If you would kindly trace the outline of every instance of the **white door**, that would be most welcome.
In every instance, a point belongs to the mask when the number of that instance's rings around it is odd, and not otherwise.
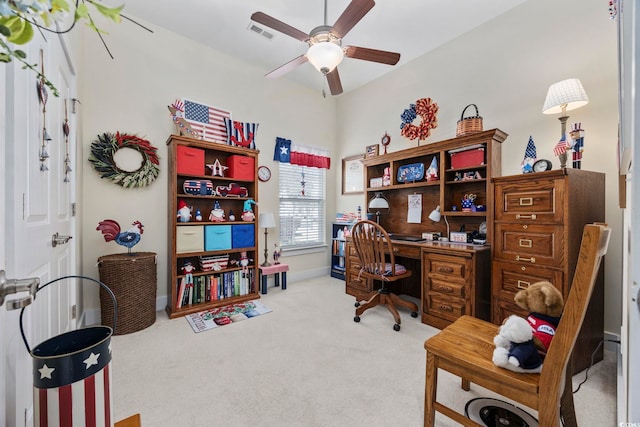
[[[47,34],[47,42],[37,36],[26,48],[28,62],[40,64],[42,52],[45,73],[58,89],[60,96],[56,98],[50,89],[45,103],[40,102],[37,87],[37,76],[14,63],[1,66],[7,68],[0,87],[7,96],[2,98],[5,120],[3,134],[5,150],[3,167],[6,192],[2,195],[5,208],[1,231],[4,235],[1,240],[5,245],[0,255],[0,267],[7,271],[7,278],[20,279],[35,277],[40,279],[41,286],[52,279],[76,273],[75,262],[77,239],[71,239],[68,243],[54,246],[51,239],[55,232],[63,236],[74,236],[76,227],[72,211],[75,194],[76,177],[73,171],[68,173],[69,182],[65,182],[65,156],[69,155],[71,168],[75,171],[75,118],[71,111],[70,100],[75,97],[75,77],[58,35]],[[33,414],[31,359],[22,340],[19,328],[19,311],[6,311],[6,307],[0,307],[0,355],[2,379],[0,390],[2,420],[6,426],[32,426]],[[59,282],[39,292],[35,301],[25,309],[24,324],[26,336],[31,348],[46,339],[76,327],[73,310],[76,300],[76,281],[68,280]],[[43,145],[49,156],[41,162],[43,129],[52,137]],[[63,129],[65,115],[65,100],[70,131],[67,145]],[[47,170],[41,170],[43,164]]]

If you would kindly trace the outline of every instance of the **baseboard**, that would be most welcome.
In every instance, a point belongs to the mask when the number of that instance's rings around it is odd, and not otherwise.
[[[288,272],[287,276],[288,284],[292,284],[306,280],[329,275],[330,273],[330,267],[322,267],[320,268],[298,272]],[[78,324],[82,326],[97,325],[101,323],[101,316],[99,308],[94,308],[83,311]],[[165,295],[156,297],[156,311],[164,311],[168,303],[168,296]],[[273,278],[269,276],[269,282],[268,286],[273,286]]]

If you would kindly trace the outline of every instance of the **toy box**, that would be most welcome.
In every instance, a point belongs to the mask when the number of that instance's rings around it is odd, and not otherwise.
[[[255,177],[255,173],[254,158],[246,156],[238,155],[232,155],[227,158],[226,165],[228,167],[227,172],[227,176],[235,179],[247,181],[253,181]]]
[[[177,165],[176,169],[178,174],[197,175],[205,175],[205,152],[201,149],[181,145],[177,147]]]
[[[449,151],[451,162],[451,168],[455,169],[458,168],[463,168],[484,165],[485,163],[485,149],[483,145],[479,145],[481,146],[465,147],[463,151],[455,150]]]
[[[249,224],[245,225],[232,225],[232,248],[243,248],[252,247],[255,245],[254,238],[254,224]]]
[[[204,241],[205,251],[226,250],[231,249],[231,225],[209,225],[205,227],[205,236]]]

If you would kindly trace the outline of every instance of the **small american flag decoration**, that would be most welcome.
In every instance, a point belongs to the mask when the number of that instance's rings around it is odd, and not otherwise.
[[[228,138],[227,129],[225,125],[225,119],[231,119],[231,112],[222,108],[207,105],[187,99],[183,99],[184,107],[184,118],[191,126],[204,140],[227,144]]]

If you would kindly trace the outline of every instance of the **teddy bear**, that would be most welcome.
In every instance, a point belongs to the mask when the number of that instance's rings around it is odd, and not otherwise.
[[[540,372],[542,363],[557,328],[564,305],[561,292],[549,282],[541,280],[516,293],[514,300],[519,307],[529,312],[526,320],[518,316],[510,316],[500,328],[498,334],[494,339],[495,348],[493,356],[493,364],[518,372]],[[529,332],[525,331],[525,325],[529,327]]]

